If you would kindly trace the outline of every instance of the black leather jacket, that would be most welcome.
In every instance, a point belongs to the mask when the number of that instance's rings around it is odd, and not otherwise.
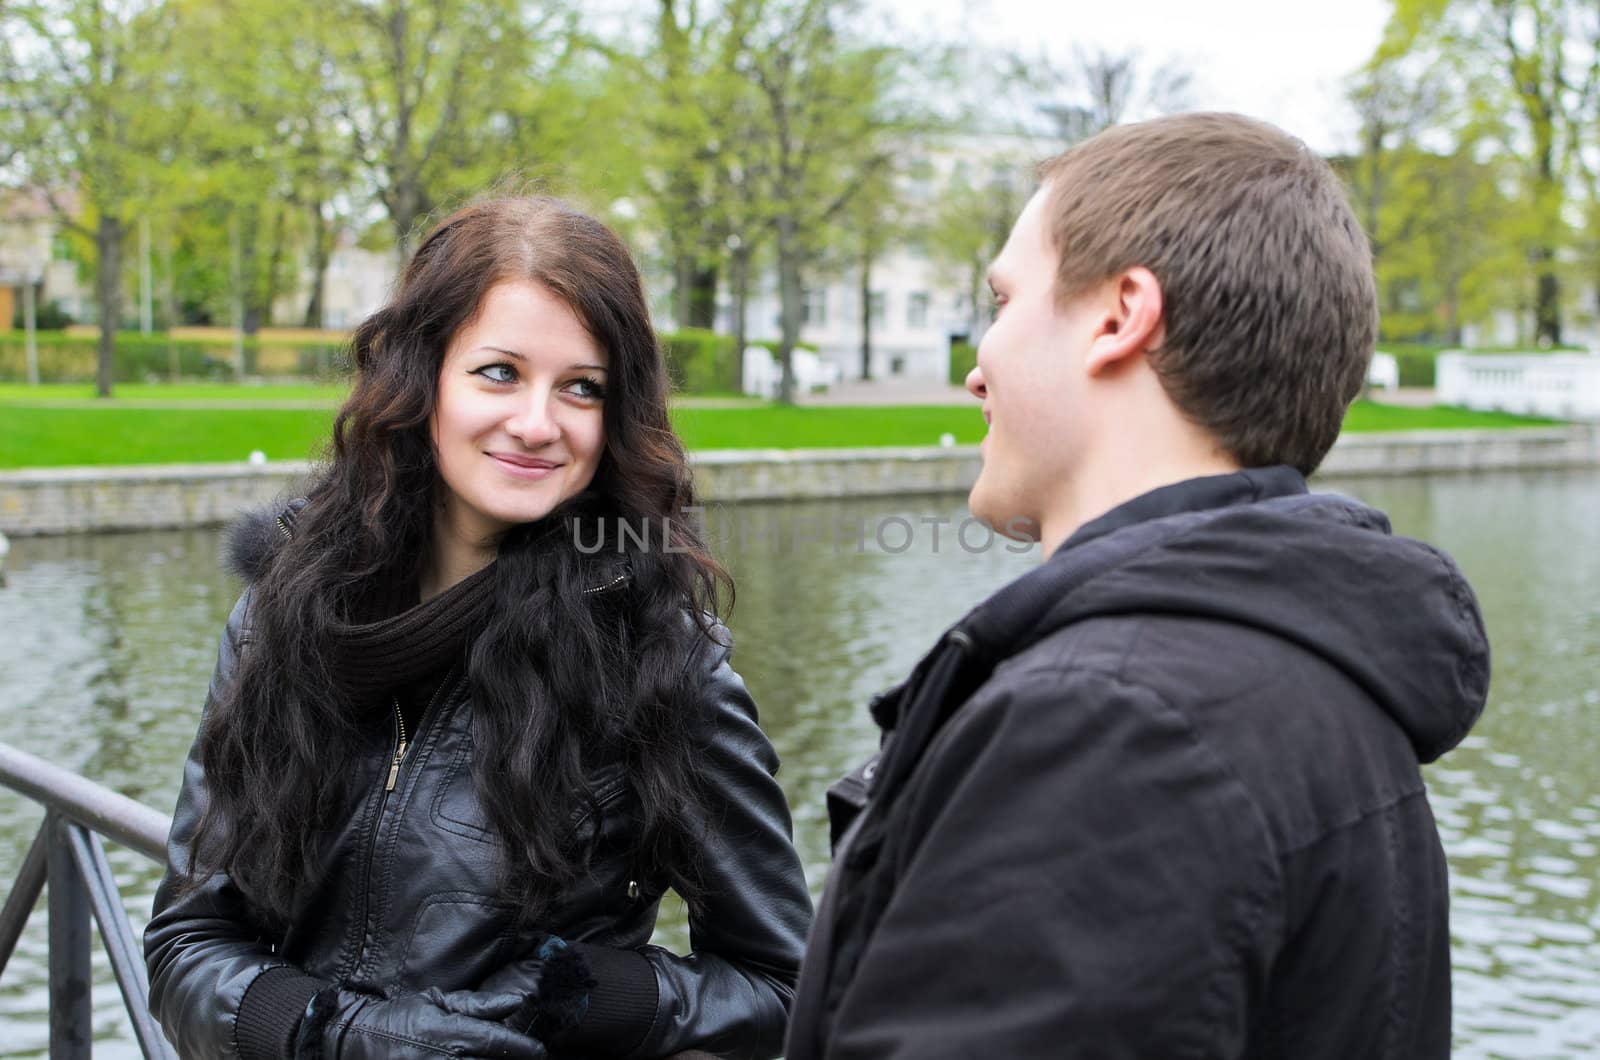
[[[348,764],[357,802],[342,828],[326,837],[325,873],[291,930],[279,935],[262,930],[238,889],[223,874],[179,895],[171,869],[158,890],[145,938],[153,1011],[184,1058],[228,1058],[261,1054],[254,1037],[241,1054],[241,1006],[252,1007],[249,1018],[293,1020],[319,982],[336,982],[373,993],[472,987],[518,956],[516,910],[496,894],[498,842],[490,833],[467,768],[472,752],[468,684],[455,672],[429,705],[391,789],[386,790],[394,733],[375,731],[366,752]],[[694,953],[686,958],[649,945],[665,881],[629,878],[627,782],[617,766],[599,770],[590,779],[604,811],[595,870],[560,901],[542,927],[580,945],[603,984],[607,971],[629,978],[640,1026],[627,1056],[660,1057],[693,1047],[740,1058],[777,1056],[812,910],[784,796],[774,780],[776,755],[757,723],[756,710],[723,645],[705,642],[697,660],[706,719],[701,764],[708,815],[702,874],[704,898],[689,920]],[[168,847],[169,866],[187,865],[190,837],[206,798],[206,777],[192,752],[186,767]],[[234,609],[221,640],[213,697],[248,639],[249,591]],[[246,1002],[254,984],[288,978],[306,986],[268,1017],[267,988]]]

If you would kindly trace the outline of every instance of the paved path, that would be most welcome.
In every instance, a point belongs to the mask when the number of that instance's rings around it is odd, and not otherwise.
[[[1367,396],[1375,403],[1416,408],[1428,408],[1438,404],[1434,388],[1416,387],[1403,387],[1391,390],[1373,387]]]
[[[963,388],[938,380],[890,378],[870,381],[850,380],[833,387],[826,392],[804,395],[800,400],[801,404],[813,406],[961,405],[971,406],[975,411],[979,406],[979,401]]]

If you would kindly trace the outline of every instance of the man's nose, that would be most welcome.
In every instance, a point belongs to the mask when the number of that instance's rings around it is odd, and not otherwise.
[[[986,386],[982,372],[981,366],[975,365],[969,372],[965,379],[965,386],[967,390],[980,400],[985,399],[987,394]]]

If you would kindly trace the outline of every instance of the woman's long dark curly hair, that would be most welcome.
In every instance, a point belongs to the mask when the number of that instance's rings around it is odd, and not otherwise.
[[[248,608],[249,641],[240,651],[233,680],[218,690],[201,725],[198,750],[210,797],[193,840],[190,882],[214,871],[226,871],[267,922],[287,926],[319,863],[317,833],[350,809],[345,773],[376,718],[372,705],[343,692],[327,644],[377,594],[418,581],[429,554],[440,482],[429,431],[446,346],[498,282],[533,281],[566,302],[609,356],[602,457],[588,490],[537,523],[514,528],[500,544],[493,574],[493,611],[468,652],[476,791],[506,851],[502,888],[533,919],[587,866],[591,852],[573,831],[574,812],[593,802],[583,780],[601,757],[624,764],[635,799],[635,869],[671,883],[693,902],[697,810],[692,685],[728,580],[682,511],[695,503],[686,455],[667,418],[665,370],[635,265],[622,242],[603,224],[558,200],[532,196],[484,201],[451,214],[426,237],[403,272],[392,300],[362,324],[353,338],[355,388],[337,417],[328,463],[285,540],[254,583]],[[650,528],[650,542],[613,532],[619,520]],[[621,567],[628,579],[619,590],[585,592],[616,580]]]

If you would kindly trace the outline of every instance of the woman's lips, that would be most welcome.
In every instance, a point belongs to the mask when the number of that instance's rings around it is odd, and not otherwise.
[[[547,477],[556,469],[563,465],[558,462],[544,459],[505,453],[490,453],[502,471],[514,477],[531,480],[538,480]]]

